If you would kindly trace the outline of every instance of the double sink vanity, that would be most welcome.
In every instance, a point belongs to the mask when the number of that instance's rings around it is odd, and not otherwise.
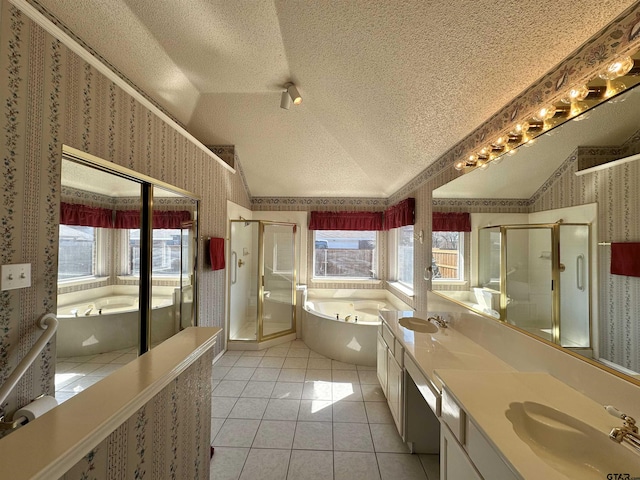
[[[623,420],[612,417],[600,404],[549,373],[514,366],[495,354],[490,342],[483,345],[482,338],[491,334],[465,331],[470,325],[456,313],[443,312],[383,311],[377,338],[377,373],[400,435],[413,453],[440,453],[441,480],[573,479],[640,478],[640,452],[610,439],[609,432],[615,427],[621,427]],[[507,337],[496,340],[511,342],[511,348],[527,350],[526,338],[520,345],[508,331]]]

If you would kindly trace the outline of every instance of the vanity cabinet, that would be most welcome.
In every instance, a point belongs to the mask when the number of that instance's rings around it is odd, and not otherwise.
[[[440,459],[441,473],[441,480],[483,480],[517,480],[518,478],[504,461],[455,399],[445,388],[442,395],[441,455]]]
[[[394,422],[401,437],[404,439],[404,369],[403,365],[404,349],[395,338],[387,326],[382,323],[377,338],[377,376],[388,403]]]

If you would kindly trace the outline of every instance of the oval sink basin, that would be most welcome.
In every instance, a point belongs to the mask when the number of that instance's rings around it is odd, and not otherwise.
[[[433,323],[423,319],[415,317],[404,317],[399,320],[399,324],[405,328],[418,332],[423,333],[435,333],[438,331],[438,327]]]
[[[545,405],[534,402],[513,402],[505,414],[519,438],[528,445],[539,458],[559,472],[571,478],[602,480],[609,474],[615,472],[622,472],[630,474],[630,479],[640,475],[639,458],[622,445],[616,443],[609,439],[608,432],[602,432],[571,416]]]

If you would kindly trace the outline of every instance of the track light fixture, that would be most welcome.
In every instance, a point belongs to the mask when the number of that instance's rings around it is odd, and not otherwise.
[[[297,88],[293,83],[290,82],[284,85],[285,91],[282,92],[281,98],[281,102],[280,107],[287,110],[290,108],[290,104],[292,101],[294,105],[298,105],[302,103],[302,98]]]

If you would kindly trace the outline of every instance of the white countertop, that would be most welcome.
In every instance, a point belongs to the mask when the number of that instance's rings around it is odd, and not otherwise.
[[[380,313],[385,323],[404,347],[407,354],[415,361],[417,365],[438,390],[441,390],[440,379],[433,374],[435,369],[459,369],[469,371],[497,371],[508,372],[515,371],[515,369],[453,328],[440,328],[437,333],[422,333],[407,329],[399,324],[399,320],[404,317],[414,317],[427,319],[430,315],[425,312],[413,311],[384,311]]]
[[[88,452],[211,348],[215,345],[216,337],[221,329],[210,327],[189,327],[165,341],[153,349],[122,367],[96,384],[0,440],[0,477],[14,480],[38,478],[46,479],[59,478]],[[34,455],[24,455],[32,451]]]

